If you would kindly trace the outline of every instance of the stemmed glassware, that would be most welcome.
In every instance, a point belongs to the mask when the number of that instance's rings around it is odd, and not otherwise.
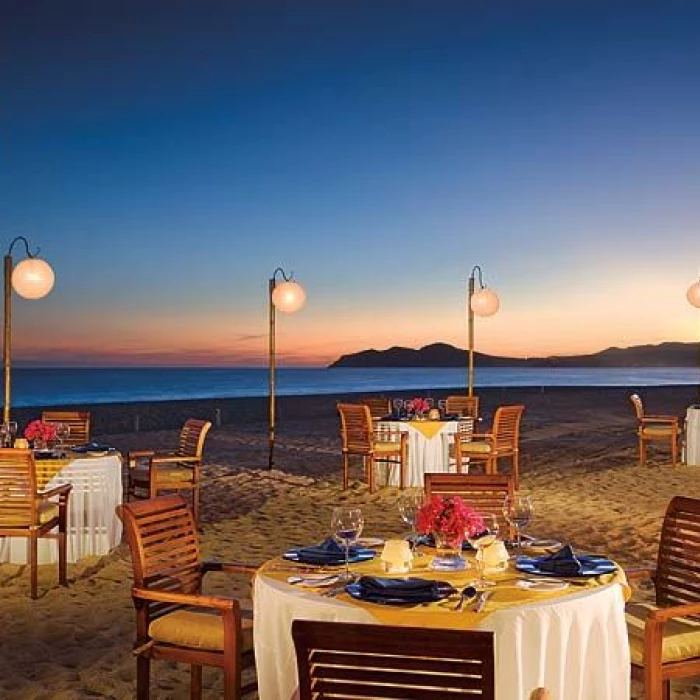
[[[494,582],[488,581],[485,577],[484,549],[494,543],[498,537],[499,529],[499,525],[498,520],[494,514],[490,513],[481,513],[480,516],[483,522],[483,527],[479,532],[475,532],[471,534],[467,533],[467,539],[470,544],[477,552],[475,559],[478,573],[478,577],[474,584],[475,586],[483,588],[493,586]]]
[[[441,416],[445,417],[446,413],[446,407],[447,403],[445,399],[439,399],[437,403]]]
[[[503,508],[503,514],[506,521],[515,528],[516,532],[517,552],[518,557],[522,556],[521,529],[528,525],[532,517],[533,509],[530,497],[526,495],[517,493],[505,497]]]
[[[399,513],[403,521],[412,528],[410,537],[411,545],[411,550],[415,551],[417,541],[416,522],[417,514],[424,502],[425,496],[424,491],[419,488],[411,488],[403,490],[397,502]]]
[[[350,544],[360,536],[364,525],[364,519],[360,508],[352,507],[337,507],[332,510],[331,524],[331,528],[336,538],[343,542],[345,553],[345,572],[339,576],[339,580],[348,581],[352,580],[349,570],[349,552]]]
[[[62,422],[59,422],[56,427],[56,435],[59,442],[59,445],[62,449],[63,447],[64,440],[68,438],[70,434],[70,425]]]
[[[402,399],[395,399],[392,401],[393,411],[394,415],[398,418],[403,414],[404,402]]]
[[[0,426],[0,446],[5,447],[12,447],[17,433],[17,421],[10,421],[8,422],[3,422]]]

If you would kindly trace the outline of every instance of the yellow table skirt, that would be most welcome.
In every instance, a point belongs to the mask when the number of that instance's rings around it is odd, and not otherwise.
[[[334,599],[369,609],[377,620],[384,624],[407,626],[466,629],[472,628],[491,613],[500,609],[561,598],[604,585],[616,583],[622,586],[625,600],[629,600],[631,593],[624,571],[619,567],[616,572],[596,577],[582,577],[563,590],[540,592],[518,588],[517,581],[529,577],[513,568],[510,562],[508,569],[502,573],[488,574],[486,578],[496,584],[488,590],[492,593],[481,613],[475,613],[467,604],[462,612],[453,611],[459,596],[436,602],[409,606],[396,606],[376,604],[355,599],[343,592]],[[447,581],[459,591],[475,579],[477,574],[474,568],[456,572],[435,571],[428,568],[435,550],[427,550],[430,554],[423,553],[414,560],[414,568],[408,576]],[[258,571],[258,575],[264,575],[279,581],[284,581],[295,572],[295,564],[282,559],[275,559],[263,565]],[[382,570],[381,562],[378,557],[370,561],[351,564],[351,572],[358,575],[387,576]],[[323,593],[323,588],[305,587],[304,591]],[[341,571],[343,567],[327,567],[323,572]],[[469,564],[473,556],[465,552],[465,558]],[[304,576],[303,566],[299,565],[299,576]]]
[[[435,437],[446,423],[443,421],[435,421],[427,420],[423,421],[412,420],[407,423],[408,425],[422,433],[429,440]]]

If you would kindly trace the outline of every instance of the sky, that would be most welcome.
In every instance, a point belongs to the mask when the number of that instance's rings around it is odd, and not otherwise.
[[[595,352],[607,347],[700,339],[700,313],[686,302],[685,291],[700,275],[700,4],[694,0],[332,0],[101,0],[4,0],[0,9],[0,241],[6,252],[15,236],[25,236],[55,270],[56,286],[44,300],[12,299],[12,362],[80,366],[264,366],[268,358],[268,280],[278,266],[304,286],[308,301],[297,314],[277,316],[277,354],[279,366],[324,366],[347,352],[443,342],[466,348],[466,283],[476,264],[502,303],[497,315],[476,321],[476,350],[519,357]],[[22,245],[13,246],[14,263],[26,257]]]

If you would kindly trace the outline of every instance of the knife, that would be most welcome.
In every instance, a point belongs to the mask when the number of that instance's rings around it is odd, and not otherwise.
[[[482,611],[487,601],[491,595],[491,591],[483,591],[479,596],[474,607],[474,611],[478,613]]]

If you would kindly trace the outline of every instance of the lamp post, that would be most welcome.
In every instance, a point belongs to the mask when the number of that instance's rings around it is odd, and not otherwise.
[[[11,391],[11,333],[12,307],[11,300],[13,288],[21,297],[29,299],[39,299],[47,295],[53,287],[55,278],[53,271],[49,264],[37,257],[39,249],[31,254],[27,239],[22,236],[18,236],[13,239],[4,258],[4,322],[3,347],[4,391],[3,422],[8,423],[10,419]],[[23,242],[27,258],[18,263],[13,269],[12,249],[17,242]]]
[[[293,274],[287,276],[283,269],[278,266],[269,281],[269,448],[268,469],[272,469],[274,465],[275,425],[275,386],[276,352],[275,344],[276,330],[276,309],[286,313],[295,313],[305,304],[306,294],[303,287],[293,279]],[[281,281],[277,280],[278,273],[281,277]]]
[[[468,285],[468,396],[473,397],[474,353],[474,319],[475,315],[482,317],[492,316],[498,311],[500,303],[498,296],[495,292],[484,285],[481,267],[477,265],[472,270]],[[479,289],[475,290],[475,277],[478,273]]]

